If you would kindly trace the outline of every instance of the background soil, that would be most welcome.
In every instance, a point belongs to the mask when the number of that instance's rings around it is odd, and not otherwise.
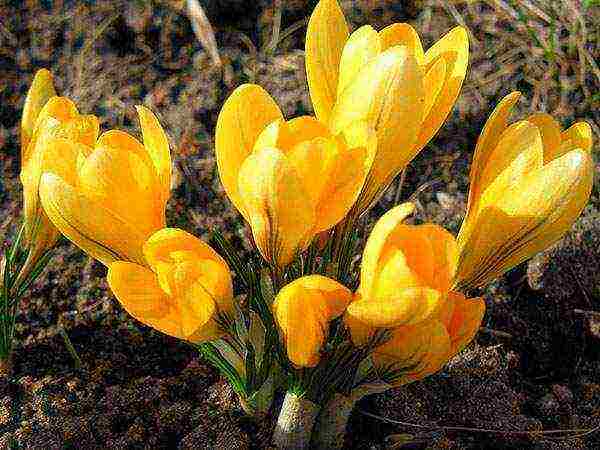
[[[140,136],[133,105],[143,103],[157,112],[170,137],[175,169],[174,193],[168,209],[168,223],[206,238],[215,227],[232,237],[242,252],[249,233],[224,194],[216,173],[212,135],[220,105],[236,86],[247,81],[260,83],[277,99],[287,117],[311,112],[303,65],[303,24],[316,2],[312,0],[266,1],[207,0],[203,3],[214,29],[223,67],[215,67],[194,35],[181,1],[36,1],[0,0],[0,224],[7,239],[14,231],[22,206],[19,173],[18,128],[24,97],[36,69],[46,66],[54,72],[58,91],[74,99],[82,112],[100,115],[103,129],[119,128]],[[18,322],[14,377],[0,384],[0,446],[7,448],[50,449],[189,449],[268,448],[273,419],[254,422],[244,417],[232,391],[189,346],[149,329],[129,317],[106,289],[104,268],[64,241],[49,266],[23,302]],[[475,342],[435,377],[363,401],[352,419],[348,449],[415,448],[462,449],[501,448],[567,449],[600,447],[600,267],[599,190],[596,184],[590,205],[569,236],[552,249],[512,271],[485,291],[488,308],[483,328]],[[353,28],[369,22],[378,28],[397,21],[408,21],[417,28],[426,47],[459,22],[469,29],[472,49],[468,76],[454,111],[445,126],[410,166],[400,193],[396,184],[372,212],[368,224],[397,201],[408,198],[417,190],[418,218],[439,223],[456,233],[463,215],[468,184],[468,168],[476,138],[497,100],[516,88],[525,94],[517,109],[520,116],[537,109],[550,112],[566,126],[577,120],[587,120],[599,137],[600,71],[600,8],[595,1],[506,0],[438,2],[428,1],[355,0],[342,2]],[[84,364],[77,369],[59,334],[59,326],[67,332]],[[570,433],[546,432],[567,429],[582,430]]]

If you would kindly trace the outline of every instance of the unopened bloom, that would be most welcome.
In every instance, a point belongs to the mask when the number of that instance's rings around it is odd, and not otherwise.
[[[346,312],[345,321],[350,330],[353,342],[357,345],[365,345],[377,330],[391,330],[391,339],[375,349],[372,359],[377,367],[403,370],[403,377],[397,381],[401,384],[418,379],[436,371],[471,340],[478,329],[486,306],[481,298],[468,299],[458,292],[450,291],[457,260],[457,247],[454,237],[441,227],[432,224],[408,225],[403,223],[404,219],[413,212],[414,206],[408,202],[391,209],[377,222],[369,237],[364,250],[361,269],[360,285]]]
[[[165,228],[153,234],[142,246],[147,265],[123,261],[117,261],[110,263],[107,277],[110,288],[123,306],[132,316],[144,323],[166,334],[196,343],[218,339],[224,332],[219,321],[219,315],[231,315],[233,311],[233,295],[231,273],[225,261],[208,245],[185,231],[171,228]]]
[[[492,113],[485,126],[477,143],[470,174],[470,188],[467,212],[459,234],[459,259],[455,284],[461,289],[482,287],[508,270],[556,242],[571,226],[588,202],[593,182],[593,161],[591,155],[592,138],[590,126],[584,122],[576,123],[563,132],[551,115],[538,113],[508,126],[508,118],[520,94],[515,92],[503,99]]]
[[[378,32],[367,24],[350,34],[342,11],[336,0],[320,0],[309,21],[306,38],[306,66],[310,95],[317,118],[330,126],[334,133],[356,120],[365,120],[377,131],[378,145],[376,157],[356,207],[360,213],[370,206],[398,174],[429,141],[442,125],[455,102],[465,76],[468,62],[468,38],[465,28],[456,27],[424,52],[417,32],[407,23],[398,23],[391,25]]]
[[[319,362],[321,349],[326,339],[330,322],[343,314],[352,297],[350,290],[336,281],[320,275],[308,275],[295,280],[282,288],[276,297],[273,306],[273,313],[286,347],[289,360],[298,367],[313,367]]]
[[[279,108],[267,92],[257,85],[242,85],[236,89],[226,101],[219,115],[216,130],[216,154],[219,174],[227,195],[250,225],[257,247],[265,259],[274,265],[284,267],[309,244],[316,234],[330,228],[343,219],[356,200],[369,170],[376,147],[375,133],[363,122],[354,122],[334,135],[321,123],[312,117],[305,116],[286,121]]]
[[[31,267],[43,253],[55,244],[60,234],[50,221],[42,208],[39,197],[40,180],[43,172],[50,171],[67,178],[75,171],[75,161],[62,153],[62,144],[68,140],[72,146],[90,145],[96,140],[99,128],[98,119],[92,115],[80,115],[74,103],[66,98],[56,96],[51,73],[45,69],[41,69],[36,74],[26,97],[21,123],[21,166],[20,178],[23,185],[24,207],[24,233],[29,250],[27,268]]]
[[[40,196],[46,214],[61,233],[91,256],[106,265],[118,260],[145,264],[142,249],[144,242],[156,231],[165,227],[165,208],[170,190],[171,162],[167,138],[156,117],[147,109],[141,106],[137,108],[143,135],[144,145],[128,134],[117,130],[108,131],[98,138],[94,135],[84,142],[77,142],[70,139],[51,139],[46,146],[55,149],[64,170],[45,169],[39,188]]]

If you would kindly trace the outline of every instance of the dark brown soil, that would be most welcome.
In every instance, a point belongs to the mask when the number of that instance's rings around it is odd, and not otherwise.
[[[249,233],[221,190],[214,161],[212,134],[220,106],[231,90],[244,81],[259,82],[275,97],[288,117],[311,112],[303,65],[303,27],[281,42],[273,53],[265,53],[276,12],[272,1],[209,0],[206,4],[225,68],[215,68],[196,40],[179,0],[129,1],[32,1],[0,0],[0,195],[2,234],[11,234],[20,213],[18,123],[25,95],[35,69],[48,66],[54,73],[59,91],[74,98],[83,112],[99,114],[105,129],[117,127],[139,135],[133,104],[145,103],[158,113],[171,139],[176,181],[168,212],[168,225],[182,227],[204,238],[216,227],[235,241],[242,252]],[[30,449],[267,449],[274,421],[270,417],[257,423],[245,417],[232,390],[190,347],[131,320],[106,288],[104,268],[64,241],[49,266],[23,302],[17,326],[14,377],[0,385],[0,447]],[[586,218],[563,244],[537,258],[527,274],[526,266],[516,269],[486,291],[488,311],[476,343],[452,361],[444,371],[421,382],[363,400],[352,418],[347,448],[366,449],[432,448],[437,449],[600,449],[600,433],[543,434],[540,430],[591,429],[600,426],[600,324],[594,312],[600,311],[598,271],[580,269],[598,266],[597,185]],[[496,100],[515,88],[524,91],[520,114],[532,108],[550,111],[566,126],[576,119],[587,119],[598,134],[598,74],[585,61],[585,52],[598,62],[598,35],[591,32],[599,19],[598,7],[585,10],[578,2],[536,2],[538,10],[524,9],[525,23],[509,7],[495,8],[491,2],[358,1],[342,1],[353,26],[372,23],[378,28],[396,21],[410,21],[419,29],[427,46],[460,20],[468,26],[473,36],[470,72],[453,115],[434,140],[410,166],[399,199],[405,199],[426,182],[437,180],[417,197],[419,219],[440,223],[455,232],[461,224],[468,186],[468,168],[475,141]],[[531,37],[531,29],[548,43],[548,17],[558,17],[557,34],[566,41],[572,36],[576,51],[560,48],[554,61]],[[305,18],[316,2],[312,0],[289,0],[282,14],[282,30]],[[65,328],[84,365],[77,370],[57,327]],[[370,222],[393,204],[397,190],[393,187],[371,214]],[[388,423],[362,412],[427,428]],[[579,282],[568,282],[568,273],[575,271]],[[571,7],[578,11],[586,27],[581,27]]]

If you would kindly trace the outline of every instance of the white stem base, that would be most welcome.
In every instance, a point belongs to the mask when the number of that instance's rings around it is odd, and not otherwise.
[[[273,441],[278,450],[303,450],[309,448],[312,431],[314,424],[320,409],[320,406],[307,399],[288,392],[285,397],[276,425],[273,437]]]

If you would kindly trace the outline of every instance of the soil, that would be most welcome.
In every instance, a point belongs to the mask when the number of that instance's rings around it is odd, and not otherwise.
[[[278,102],[287,117],[312,112],[304,75],[302,27],[281,42],[274,51],[266,52],[276,14],[272,1],[210,1],[204,5],[215,30],[223,68],[214,67],[196,39],[179,1],[4,1],[0,1],[0,217],[4,236],[13,234],[22,206],[19,172],[19,120],[25,94],[36,69],[47,66],[54,72],[58,91],[75,99],[82,112],[100,115],[103,129],[119,128],[140,136],[133,105],[143,103],[157,112],[169,135],[175,166],[174,194],[168,206],[168,223],[206,238],[214,227],[233,239],[241,252],[248,252],[248,230],[223,193],[216,172],[212,135],[220,106],[235,86],[248,81],[262,84]],[[0,383],[0,448],[29,449],[269,449],[274,417],[256,421],[245,417],[235,395],[221,377],[200,358],[192,347],[148,328],[128,316],[106,288],[104,267],[62,240],[51,263],[23,301],[18,319],[13,377]],[[596,214],[600,203],[596,185],[589,210],[570,235],[557,246],[506,275],[484,292],[488,306],[483,329],[474,342],[441,372],[422,381],[362,400],[351,419],[346,447],[354,449],[600,449],[600,432],[583,432],[600,426],[600,290],[597,269],[600,229]],[[517,108],[522,115],[532,106],[551,112],[566,126],[576,118],[590,121],[598,137],[598,102],[587,94],[598,92],[599,79],[571,70],[557,83],[544,77],[544,55],[532,44],[514,56],[525,63],[517,66],[506,57],[506,33],[526,33],[483,2],[458,2],[450,8],[443,2],[343,1],[353,28],[371,22],[378,29],[397,20],[414,23],[428,46],[461,19],[471,30],[473,48],[469,75],[454,112],[433,141],[410,165],[399,199],[407,199],[418,187],[418,219],[436,222],[456,233],[464,215],[470,158],[480,129],[496,101],[512,89],[522,89],[525,98]],[[289,0],[282,14],[283,31],[308,16],[316,1]],[[394,185],[368,218],[369,225],[395,202],[397,193]],[[67,333],[83,364],[78,369],[61,336],[60,327]],[[583,19],[590,30],[598,20],[598,9],[590,9]],[[598,61],[597,42],[586,42],[583,47]],[[577,433],[541,433],[567,429],[585,430]],[[574,271],[579,281],[568,281],[567,274]],[[529,22],[533,28],[539,25],[535,16]]]

